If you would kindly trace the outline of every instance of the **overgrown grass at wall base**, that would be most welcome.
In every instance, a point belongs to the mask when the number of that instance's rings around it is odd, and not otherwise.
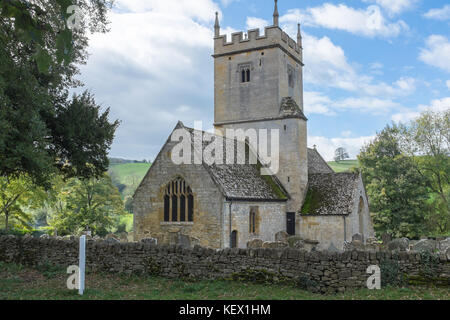
[[[223,300],[264,300],[269,299],[280,300],[322,300],[365,299],[369,300],[426,299],[437,299],[450,300],[450,291],[446,288],[437,288],[430,286],[396,288],[388,287],[378,290],[359,289],[342,293],[327,295],[311,293],[300,288],[310,286],[308,278],[301,281],[305,284],[296,286],[292,283],[288,285],[274,284],[260,284],[248,282],[216,280],[200,280],[196,281],[148,276],[121,275],[106,273],[92,272],[88,267],[86,275],[86,289],[83,296],[79,295],[77,290],[67,290],[66,283],[68,275],[63,269],[52,272],[41,271],[21,265],[0,262],[0,300],[9,299],[15,299],[26,300],[30,299],[61,300],[133,300],[137,299],[166,300],[176,299],[189,300],[193,299],[198,300],[218,299]]]

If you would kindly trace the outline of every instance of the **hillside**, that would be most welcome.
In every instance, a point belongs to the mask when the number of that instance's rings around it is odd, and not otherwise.
[[[343,160],[345,161],[341,161],[338,163],[334,161],[332,161],[328,162],[328,163],[332,169],[336,172],[343,172],[348,171],[353,168],[355,167],[359,167],[359,163],[358,160]]]
[[[126,163],[122,164],[110,164],[108,172],[112,179],[114,184],[118,187],[120,192],[124,198],[128,196],[132,196],[134,192],[147,172],[151,165],[150,163]]]

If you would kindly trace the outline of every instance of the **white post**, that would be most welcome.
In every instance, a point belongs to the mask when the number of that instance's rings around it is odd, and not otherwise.
[[[79,295],[83,295],[84,290],[85,286],[85,256],[86,236],[84,235],[80,237],[79,248]]]

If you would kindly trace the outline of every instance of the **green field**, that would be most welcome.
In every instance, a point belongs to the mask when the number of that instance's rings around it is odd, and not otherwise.
[[[358,160],[345,160],[343,161],[339,161],[339,163],[332,161],[328,162],[328,163],[332,169],[336,172],[343,172],[348,171],[353,168],[355,167],[359,167],[359,163]]]
[[[113,180],[119,182],[125,186],[123,190],[120,190],[123,197],[130,196],[134,194],[134,192],[139,185],[143,178],[147,172],[151,165],[150,163],[127,163],[125,164],[111,164],[108,171]]]
[[[292,286],[288,286],[244,283],[235,281],[186,281],[178,279],[172,280],[158,277],[142,276],[125,276],[109,274],[91,273],[86,273],[86,290],[84,296],[79,296],[77,292],[68,290],[66,286],[67,275],[63,269],[52,267],[42,267],[37,270],[15,264],[8,264],[0,262],[0,300],[11,299],[31,300],[35,299],[56,300],[76,300],[80,299],[91,300],[171,300],[175,299],[198,300],[210,300],[214,299],[227,300],[266,300],[270,299],[279,300],[382,300],[416,300],[429,299],[450,300],[450,291],[445,289],[421,287],[407,288],[388,288],[380,290],[359,290],[343,294],[327,295],[314,294]]]

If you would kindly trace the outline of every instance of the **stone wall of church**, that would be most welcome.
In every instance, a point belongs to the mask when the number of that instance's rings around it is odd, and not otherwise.
[[[134,219],[135,241],[144,238],[156,238],[160,244],[176,244],[182,241],[189,241],[207,247],[222,248],[221,219],[223,196],[206,171],[203,165],[175,165],[171,159],[171,151],[176,142],[169,141],[162,149],[149,171],[143,180],[135,195],[133,205]],[[194,222],[164,222],[164,191],[166,184],[177,177],[182,177],[191,188],[194,195]]]
[[[225,202],[223,207],[224,227],[223,239],[224,248],[230,247],[230,235],[233,230],[237,231],[237,248],[246,248],[249,240],[260,239],[264,241],[271,242],[275,242],[275,233],[286,230],[286,202],[274,202],[270,203],[266,202]],[[255,233],[250,233],[250,211],[253,209],[256,213],[256,218]],[[231,230],[230,227],[230,209],[231,211]]]
[[[344,242],[346,238],[344,234],[346,227],[344,227],[344,223],[349,225],[348,219],[344,216],[316,216],[298,215],[298,234],[301,238],[319,241],[318,248],[320,250],[325,250],[329,248],[332,243],[335,248],[342,250]],[[350,237],[346,239],[351,241],[351,234]]]
[[[376,265],[390,274],[385,274],[390,277],[403,277],[409,283],[431,283],[448,287],[450,283],[450,256],[434,254],[433,259],[414,252],[380,252],[350,251],[342,253],[317,251],[309,252],[290,248],[278,249],[230,249],[218,250],[208,249],[197,246],[192,249],[185,249],[180,246],[154,245],[140,242],[130,243],[120,243],[90,240],[86,246],[86,267],[87,271],[159,276],[171,278],[210,279],[231,279],[253,281],[261,280],[265,282],[283,282],[317,292],[330,293],[361,288],[365,288],[369,276],[366,272],[369,266]],[[30,266],[46,264],[57,265],[65,267],[78,264],[78,240],[66,240],[35,238],[21,238],[13,236],[0,236],[0,261],[18,263]],[[383,285],[384,274],[382,270],[381,281]]]
[[[348,215],[324,215],[320,216],[302,215],[298,214],[298,222],[296,227],[299,236],[306,239],[316,240],[320,242],[318,246],[318,250],[327,250],[332,245],[336,248],[342,250],[345,241],[351,242],[353,235],[358,234],[362,235],[364,241],[369,238],[374,237],[374,232],[372,220],[370,214],[367,198],[361,176],[358,181],[358,185],[355,189],[352,212]]]

